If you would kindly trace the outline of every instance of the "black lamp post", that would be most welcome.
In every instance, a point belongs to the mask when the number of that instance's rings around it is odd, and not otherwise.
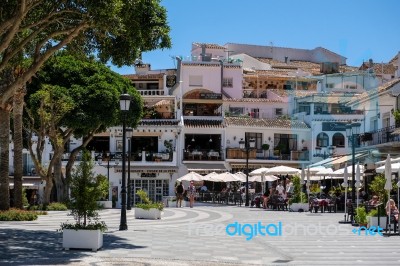
[[[245,149],[246,153],[246,181],[245,202],[245,206],[249,206],[249,180],[248,182],[249,168],[248,164],[249,156],[249,150],[255,147],[255,139],[251,138],[252,139],[247,139],[247,137],[244,138],[246,139],[245,142],[242,138],[239,142],[239,146],[241,150]]]
[[[127,191],[126,190],[125,169],[126,165],[125,161],[126,153],[126,114],[129,110],[131,100],[131,96],[128,94],[123,94],[121,95],[120,96],[120,109],[123,115],[122,121],[123,123],[123,127],[122,146],[122,178],[121,197],[122,195],[121,202],[121,212],[120,225],[119,230],[127,230],[128,228],[127,224],[126,211],[126,195]]]
[[[127,210],[131,210],[131,187],[130,170],[130,166],[131,148],[131,142],[132,132],[133,132],[132,128],[127,128],[129,129],[126,129],[128,141],[128,189],[127,206]]]
[[[355,144],[356,137],[359,133],[359,129],[361,125],[360,123],[350,123],[346,125],[346,136],[351,140],[352,150],[352,199],[352,204],[354,207],[356,195],[355,178]],[[354,222],[354,209],[351,214],[351,221]]]

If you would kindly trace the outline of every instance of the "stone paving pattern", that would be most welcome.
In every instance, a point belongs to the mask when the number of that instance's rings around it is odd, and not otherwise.
[[[105,233],[103,248],[96,252],[85,250],[70,250],[66,251],[62,249],[62,234],[56,231],[65,220],[74,221],[68,212],[51,212],[35,221],[23,222],[0,222],[0,265],[205,265],[400,265],[400,236],[383,237],[379,236],[365,236],[365,232],[354,234],[352,225],[337,223],[344,218],[342,213],[303,213],[276,211],[234,206],[195,206],[195,208],[165,208],[162,220],[143,220],[134,218],[134,210],[128,211],[128,231],[118,231],[120,218],[120,209],[101,210],[101,217],[108,225],[109,231]],[[282,236],[256,236],[251,240],[246,240],[246,236],[228,236],[225,231],[226,226],[236,221],[241,224],[262,222],[264,224],[282,222]]]

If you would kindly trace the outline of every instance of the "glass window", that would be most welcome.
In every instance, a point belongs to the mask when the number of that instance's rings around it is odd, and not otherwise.
[[[283,114],[283,109],[281,108],[276,108],[275,111],[275,115],[280,116]]]
[[[233,78],[223,78],[223,87],[227,87],[232,88],[233,86]]]
[[[332,146],[341,147],[345,147],[345,138],[343,134],[341,133],[335,133],[332,138]]]
[[[255,139],[255,147],[259,153],[260,152],[262,151],[262,133],[256,133],[246,132],[245,134],[245,138],[250,139],[252,138]]]
[[[316,146],[321,147],[327,147],[329,144],[329,139],[327,134],[322,132],[320,133],[319,133],[317,137],[317,141]]]

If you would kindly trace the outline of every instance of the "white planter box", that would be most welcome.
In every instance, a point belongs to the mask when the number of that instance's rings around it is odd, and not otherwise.
[[[159,210],[154,208],[147,210],[146,210],[139,208],[134,208],[135,212],[135,218],[148,219],[161,219],[161,212],[163,212]]]
[[[85,249],[90,249],[95,252],[103,246],[103,233],[99,230],[85,230],[81,229],[79,230],[67,229],[63,229],[63,248],[68,251],[70,248]]]
[[[367,220],[368,224],[367,223],[367,228],[369,228],[373,226],[378,226],[378,217],[367,216]],[[380,217],[380,227],[384,229],[386,229],[386,227],[387,217]]]
[[[293,203],[289,206],[289,210],[290,210],[294,212],[298,212],[301,208],[304,211],[309,211],[309,204],[307,203]]]
[[[103,207],[101,208],[107,209],[111,209],[112,207],[112,201],[97,201],[97,203],[101,206]]]

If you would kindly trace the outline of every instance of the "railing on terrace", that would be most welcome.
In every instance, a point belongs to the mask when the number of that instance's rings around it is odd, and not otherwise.
[[[392,142],[396,142],[400,141],[400,135],[394,135],[392,134],[397,127],[395,126],[389,126],[391,127],[386,127],[378,130],[367,132],[360,134],[360,141],[366,146],[382,144]]]
[[[270,160],[292,160],[309,161],[309,150],[299,151],[289,151],[288,153],[280,152],[279,150],[271,151],[262,151],[261,153],[257,153],[257,149],[249,149],[249,159]],[[226,151],[227,156],[225,157],[228,159],[246,159],[246,151],[242,149],[238,148],[227,148]]]
[[[165,94],[164,90],[159,89],[155,90],[140,90],[139,88],[138,92],[139,92],[141,96],[161,96],[165,95]]]
[[[267,91],[263,89],[258,91],[254,89],[243,89],[243,98],[267,98]]]
[[[159,112],[153,111],[155,112],[149,112],[144,114],[142,118],[143,119],[175,119],[175,113],[173,112]]]
[[[183,150],[183,160],[194,161],[223,161],[224,159],[224,155],[222,151],[222,150],[202,149],[195,149],[191,150]]]

